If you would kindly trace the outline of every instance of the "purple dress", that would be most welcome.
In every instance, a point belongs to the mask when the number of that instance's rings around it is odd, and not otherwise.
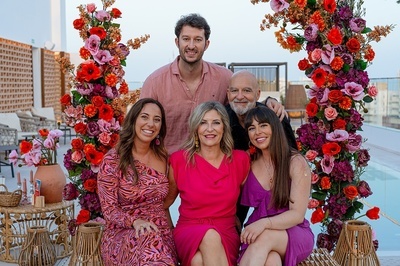
[[[275,216],[288,210],[288,207],[282,209],[268,208],[268,205],[271,199],[271,193],[269,190],[265,190],[258,181],[251,170],[243,187],[241,202],[242,205],[247,206],[254,207],[254,210],[248,219],[245,225],[246,226],[262,218]],[[304,218],[303,222],[286,230],[288,235],[288,244],[284,260],[284,266],[295,266],[306,258],[312,251],[314,244],[314,236],[311,230],[309,222]],[[239,262],[248,245],[247,244],[241,244]]]

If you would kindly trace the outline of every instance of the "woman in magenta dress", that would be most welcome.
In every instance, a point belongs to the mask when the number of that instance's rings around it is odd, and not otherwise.
[[[240,237],[242,244],[239,265],[276,265],[295,266],[307,257],[312,251],[314,244],[314,236],[310,228],[310,224],[305,218],[306,211],[311,188],[311,171],[304,157],[290,148],[279,119],[274,112],[267,108],[260,106],[249,111],[245,120],[245,127],[248,132],[250,141],[256,148],[255,159],[252,163],[250,172],[242,190],[241,204],[255,208],[250,216]]]
[[[250,163],[248,154],[243,151],[233,150],[233,142],[230,131],[229,119],[224,106],[216,102],[205,102],[196,107],[190,118],[189,125],[190,136],[184,144],[183,149],[171,154],[169,171],[170,191],[165,203],[166,207],[170,206],[180,193],[181,203],[179,207],[179,218],[173,233],[179,259],[182,266],[209,265],[227,266],[236,264],[240,242],[236,227],[236,203],[243,183],[249,171]]]
[[[98,192],[104,217],[106,224],[101,243],[101,252],[103,260],[105,266],[118,265],[177,265],[177,258],[171,229],[169,224],[170,218],[163,206],[163,202],[168,192],[168,179],[166,175],[167,165],[167,153],[163,145],[166,129],[164,111],[160,103],[147,97],[138,101],[130,110],[124,120],[120,134],[120,139],[115,149],[111,149],[105,156],[102,162],[98,176]]]

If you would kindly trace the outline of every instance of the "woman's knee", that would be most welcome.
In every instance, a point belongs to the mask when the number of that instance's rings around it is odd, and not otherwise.
[[[200,245],[205,245],[209,246],[222,245],[221,238],[220,234],[215,230],[213,229],[209,229],[205,234],[202,240]]]
[[[270,251],[272,252],[269,252],[265,265],[266,266],[281,266],[282,264],[282,259],[278,252],[274,251]]]

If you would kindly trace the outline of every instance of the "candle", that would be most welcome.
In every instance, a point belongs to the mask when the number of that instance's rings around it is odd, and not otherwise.
[[[17,172],[17,184],[21,184],[21,179],[20,172]]]
[[[34,171],[30,170],[30,180],[29,178],[31,184],[32,182],[33,184],[33,172]]]
[[[23,181],[22,192],[27,192],[27,181],[24,177]]]

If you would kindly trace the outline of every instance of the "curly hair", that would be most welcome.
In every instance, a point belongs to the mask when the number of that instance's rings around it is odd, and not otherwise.
[[[183,26],[188,26],[199,29],[203,29],[204,30],[205,38],[207,41],[209,39],[211,32],[210,26],[204,18],[198,14],[193,13],[191,14],[185,15],[180,18],[177,22],[175,28],[175,34],[178,39],[182,30]]]

